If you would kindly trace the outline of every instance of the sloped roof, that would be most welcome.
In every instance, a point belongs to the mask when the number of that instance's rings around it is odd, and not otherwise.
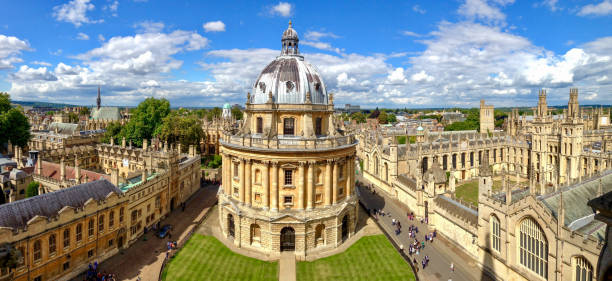
[[[56,132],[59,134],[63,134],[72,135],[78,132],[79,130],[79,126],[78,124],[68,123],[64,123],[54,122],[50,124],[48,129],[51,131]]]
[[[563,205],[565,213],[565,225],[569,225],[574,221],[593,215],[593,209],[586,204],[590,200],[598,197],[598,189],[601,178],[602,194],[612,191],[612,172],[608,172],[602,176],[578,183],[568,187],[563,188],[556,192],[539,197],[546,207],[548,207],[556,218],[560,201],[561,191],[563,192]]]
[[[60,180],[61,176],[61,165],[56,163],[45,161],[41,161],[43,169],[42,176],[52,178],[56,180]],[[98,173],[81,168],[80,174],[81,174],[80,180],[84,181],[86,174],[89,181],[93,181],[103,179],[110,180],[110,176],[105,174]],[[66,165],[65,168],[65,173],[66,179],[75,179],[76,175],[74,167]],[[38,163],[36,163],[35,166],[34,171],[38,171],[37,167]]]
[[[118,107],[100,107],[100,109],[98,109],[94,107],[92,111],[91,118],[91,119],[96,120],[109,120],[116,121],[121,120],[121,115]]]
[[[106,180],[101,180],[90,182],[64,189],[36,196],[6,204],[0,205],[0,226],[5,227],[24,228],[29,220],[36,216],[53,217],[63,208],[67,206],[78,208],[83,207],[85,202],[90,199],[99,200],[105,199],[109,193],[114,192],[119,195],[123,194],[118,188]]]

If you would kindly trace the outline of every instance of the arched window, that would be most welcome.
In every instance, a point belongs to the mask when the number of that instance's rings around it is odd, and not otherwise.
[[[520,231],[519,242],[520,252],[519,256],[520,264],[535,273],[544,278],[547,278],[548,270],[547,258],[548,256],[548,247],[546,238],[540,226],[531,218],[527,218],[522,221],[520,225]]]
[[[255,172],[255,177],[254,175],[255,182],[254,180],[255,184],[261,184],[261,173],[260,169],[256,169]]]
[[[50,255],[55,254],[56,250],[56,236],[55,234],[51,234],[49,237],[49,242],[48,240],[49,248],[49,253]]]
[[[63,244],[64,248],[66,248],[70,246],[70,229],[68,228],[66,228],[63,233]]]
[[[294,135],[294,119],[292,118],[286,118],[282,121],[284,122],[283,127],[283,134],[286,135]]]
[[[41,242],[40,240],[36,240],[34,243],[33,248],[33,255],[34,261],[38,261],[41,260],[42,256],[41,246]]]
[[[260,245],[261,237],[261,230],[260,226],[256,224],[252,224],[250,227],[251,240],[251,244],[254,245]]]
[[[95,224],[94,219],[90,219],[88,225],[88,234],[90,237],[94,235],[94,226]]]
[[[98,223],[99,223],[98,230],[99,232],[103,232],[104,228],[104,215],[100,215]]]
[[[574,275],[575,277],[574,281],[592,281],[593,279],[593,268],[591,264],[583,257],[576,257],[573,259],[574,265],[574,271],[575,271]]]
[[[110,211],[109,216],[109,228],[112,228],[114,225],[114,210],[112,211]]]
[[[321,117],[317,117],[315,120],[315,135],[322,135],[322,119]]]
[[[325,226],[324,224],[320,224],[316,226],[315,231],[315,247],[321,246],[325,244]]]
[[[499,238],[501,237],[500,232],[500,224],[499,220],[496,216],[492,215],[490,221],[491,230],[490,228],[491,237],[490,235],[491,241],[491,248],[496,251],[500,253],[500,243],[501,239]]]
[[[256,122],[256,133],[260,134],[263,133],[263,118],[261,117],[257,117]]]
[[[76,227],[76,241],[79,242],[82,240],[82,224],[79,223]]]

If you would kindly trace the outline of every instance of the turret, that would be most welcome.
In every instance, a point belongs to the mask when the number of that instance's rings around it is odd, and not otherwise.
[[[60,163],[60,179],[62,182],[66,180],[65,167],[65,161],[64,157],[62,157]]]

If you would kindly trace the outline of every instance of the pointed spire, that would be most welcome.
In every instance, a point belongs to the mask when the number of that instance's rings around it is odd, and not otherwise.
[[[99,110],[101,106],[101,95],[100,86],[98,87],[97,98],[96,102],[97,106],[98,111]]]

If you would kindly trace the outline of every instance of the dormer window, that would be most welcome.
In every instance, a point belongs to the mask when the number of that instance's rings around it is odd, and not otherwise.
[[[315,89],[317,92],[320,91],[321,87],[321,85],[318,81],[316,84],[315,82]]]
[[[265,83],[263,82],[259,82],[259,87],[261,91],[265,93],[266,87]]]
[[[293,90],[294,89],[294,85],[292,81],[286,81],[286,86],[287,92],[289,92]]]

